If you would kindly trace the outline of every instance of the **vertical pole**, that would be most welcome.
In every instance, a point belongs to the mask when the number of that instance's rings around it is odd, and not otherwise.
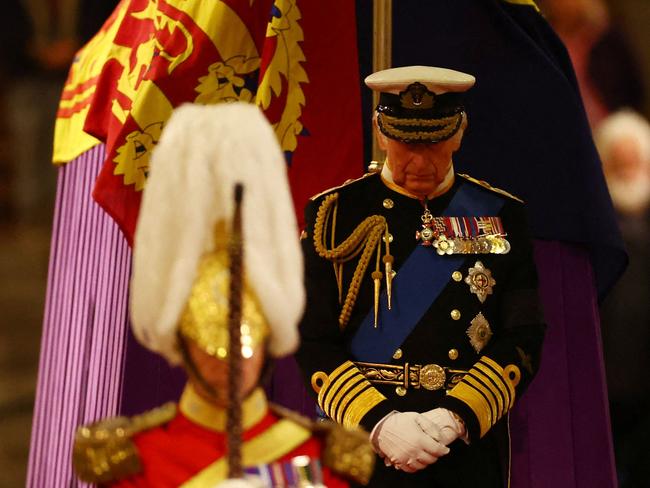
[[[390,68],[392,64],[392,0],[374,0],[373,7],[373,72],[385,69]],[[384,157],[383,151],[379,148],[373,132],[373,137],[372,156],[374,161],[379,162],[383,161]],[[373,108],[377,106],[379,96],[377,92],[373,92]]]
[[[241,342],[242,299],[244,281],[244,257],[242,225],[242,208],[243,186],[240,182],[235,187],[235,206],[229,246],[230,270],[229,301],[228,327],[229,331],[229,366],[228,387],[229,399],[227,411],[228,478],[243,478],[243,471],[241,455],[242,435],[241,402],[241,377],[242,365]]]

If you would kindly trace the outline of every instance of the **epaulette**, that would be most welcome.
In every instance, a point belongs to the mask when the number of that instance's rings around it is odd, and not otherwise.
[[[73,450],[73,465],[78,476],[82,481],[99,484],[113,482],[139,473],[142,469],[139,454],[132,438],[135,434],[158,426],[168,422],[176,415],[176,404],[172,402],[134,417],[116,417],[102,420],[94,423],[79,427],[75,435]]]
[[[468,180],[469,181],[489,190],[499,194],[515,200],[521,203],[524,203],[524,200],[504,190],[492,186],[484,180],[479,180],[472,177],[466,174],[457,173],[458,175]]]
[[[311,430],[317,435],[323,438],[324,444],[322,455],[322,464],[340,475],[362,485],[366,485],[369,481],[373,471],[376,457],[370,442],[368,433],[362,429],[347,429],[340,425],[331,421],[313,421],[286,408],[271,404],[270,409],[279,416],[293,421]]]
[[[517,5],[520,5],[532,7],[536,12],[540,13],[540,10],[534,0],[503,0],[504,2]]]
[[[327,189],[317,194],[310,197],[310,201],[316,200],[322,196],[345,187],[356,182],[363,180],[377,173],[380,170],[376,169],[368,172],[358,178],[350,179],[346,180],[343,184],[333,187]]]

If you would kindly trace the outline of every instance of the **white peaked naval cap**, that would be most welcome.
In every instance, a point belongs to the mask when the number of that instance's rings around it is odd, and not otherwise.
[[[452,92],[465,92],[475,84],[475,77],[469,74],[446,68],[426,66],[406,66],[378,71],[364,78],[366,85],[374,91],[398,95],[414,83],[420,83],[436,95]]]

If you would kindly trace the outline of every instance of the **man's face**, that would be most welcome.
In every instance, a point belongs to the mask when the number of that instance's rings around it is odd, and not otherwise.
[[[647,171],[637,139],[631,136],[624,136],[613,142],[610,150],[609,157],[604,159],[603,163],[606,175],[622,180],[631,181],[647,175],[641,174]]]
[[[190,378],[195,390],[202,396],[218,406],[226,407],[228,403],[228,383],[229,367],[228,360],[219,359],[206,353],[192,340],[186,339],[189,354],[199,373],[203,378],[213,389],[218,396],[214,399],[209,393],[205,392],[200,383]],[[250,394],[258,384],[265,357],[263,346],[258,346],[250,358],[242,359],[242,368],[239,381],[243,399]]]
[[[388,163],[395,183],[409,192],[423,198],[435,192],[448,173],[452,164],[452,155],[460,146],[460,141],[462,137],[462,128],[450,139],[436,143],[406,143],[392,139],[380,134],[380,147],[386,151]]]

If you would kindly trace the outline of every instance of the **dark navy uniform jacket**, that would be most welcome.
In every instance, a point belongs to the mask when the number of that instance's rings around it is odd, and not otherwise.
[[[338,320],[341,307],[333,263],[317,255],[313,238],[316,213],[327,195],[338,193],[336,219],[327,223],[328,246],[333,224],[337,246],[369,215],[385,216],[391,238],[390,251],[394,258],[393,268],[399,276],[400,267],[418,244],[414,233],[422,228],[423,202],[382,181],[379,172],[370,174],[313,198],[306,208],[306,228],[302,238],[306,269],[307,309],[301,325],[302,342],[297,358],[311,391],[315,373],[320,376],[318,402],[327,415],[347,426],[360,425],[370,432],[378,421],[393,410],[422,412],[439,407],[447,408],[463,418],[469,435],[469,446],[459,439],[450,446],[451,452],[415,475],[398,471],[379,462],[371,486],[434,486],[438,487],[503,486],[508,482],[508,453],[507,414],[537,371],[545,327],[537,294],[537,279],[523,203],[504,193],[457,175],[451,190],[427,203],[432,216],[441,215],[461,185],[473,185],[490,197],[504,199],[499,214],[511,248],[507,254],[468,254],[458,268],[446,278],[447,283],[386,365],[432,365],[468,373],[456,376],[456,382],[436,390],[410,385],[380,384],[369,381],[354,363],[349,343],[363,320],[374,308],[374,286],[371,274],[375,267],[374,255],[363,278],[349,322],[341,331]],[[478,262],[490,272],[494,282],[483,304],[464,280]],[[478,353],[467,330],[480,313],[488,323],[492,336]],[[342,285],[344,298],[358,261],[358,256],[343,265]]]

